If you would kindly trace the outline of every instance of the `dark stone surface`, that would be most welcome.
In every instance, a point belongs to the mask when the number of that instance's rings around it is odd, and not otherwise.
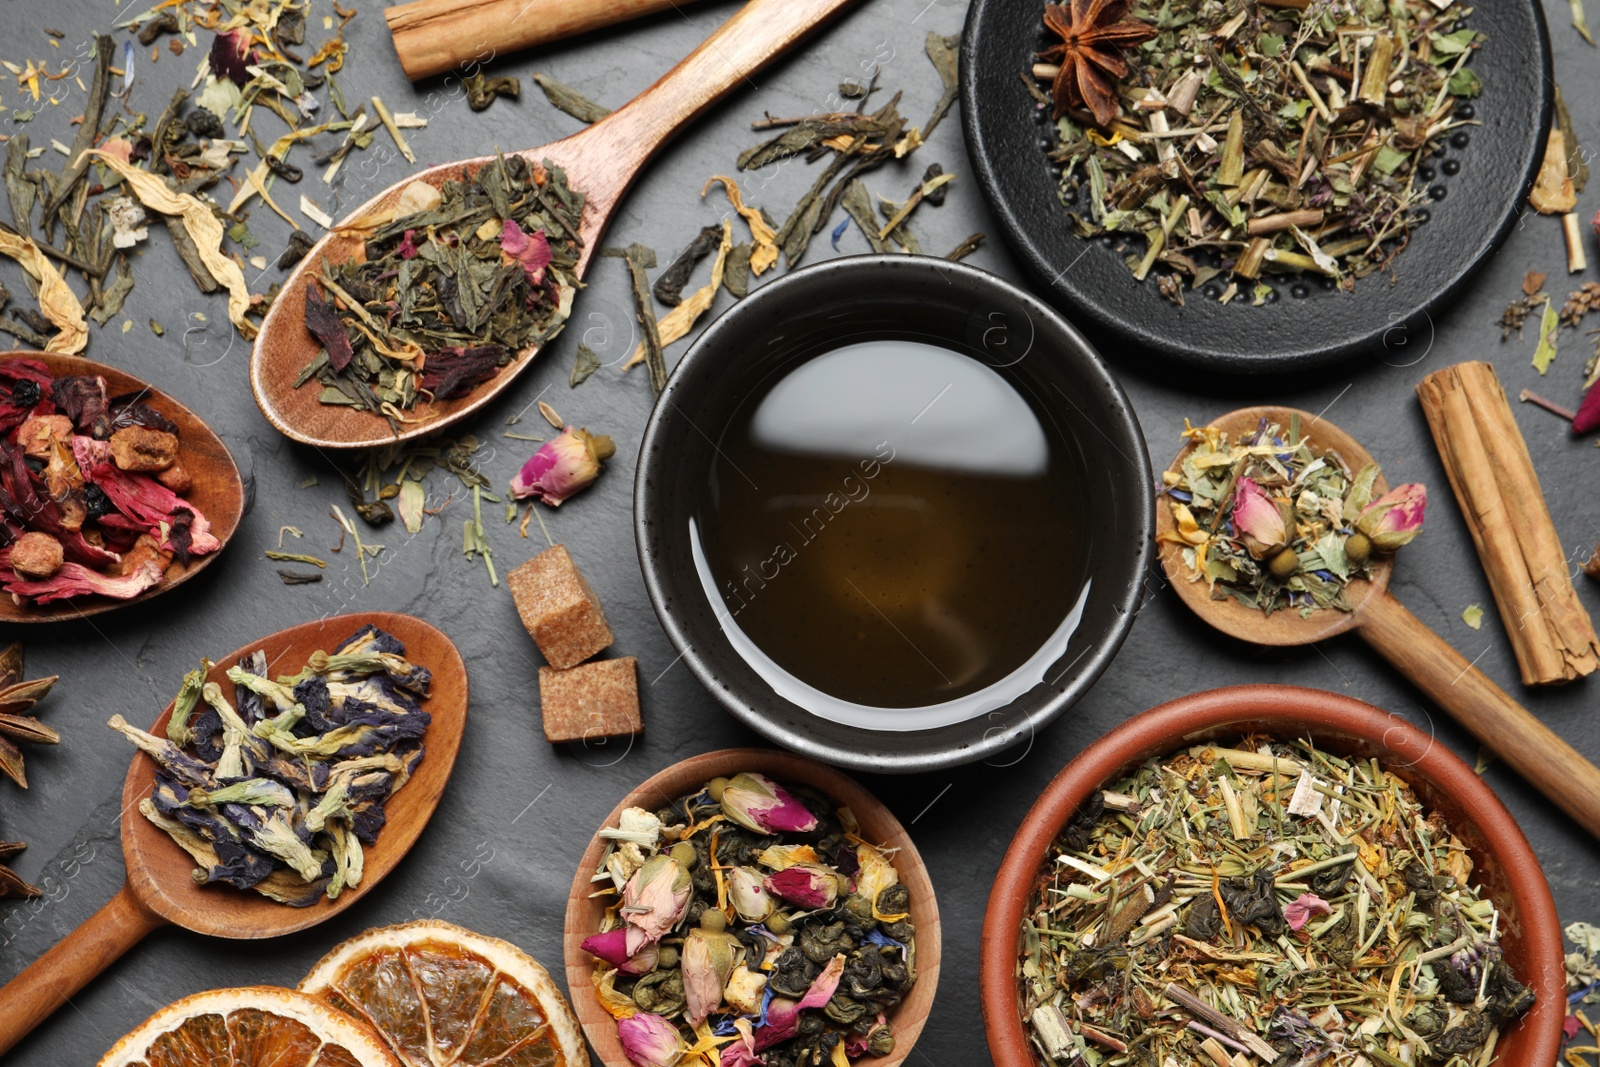
[[[630,509],[633,456],[651,401],[644,372],[617,369],[630,347],[631,311],[622,265],[601,260],[568,332],[497,406],[470,427],[486,442],[481,465],[502,486],[534,446],[502,438],[504,420],[544,398],[573,423],[617,435],[620,453],[598,485],[545,519],[589,575],[619,635],[614,654],[639,656],[647,733],[635,743],[552,750],[539,733],[535,651],[518,624],[509,596],[461,554],[462,494],[415,538],[393,528],[371,536],[388,546],[366,587],[349,554],[326,555],[338,538],[327,507],[342,500],[335,458],[288,445],[257,414],[246,384],[247,346],[226,331],[221,300],[197,295],[158,228],[136,256],[137,284],[124,315],[93,335],[88,354],[155,380],[213,423],[255,481],[255,502],[226,557],[196,582],[142,610],[27,634],[31,673],[64,676],[43,712],[67,737],[58,749],[29,753],[30,792],[0,782],[0,836],[31,841],[18,872],[53,891],[46,904],[0,904],[0,978],[9,977],[111,897],[121,878],[116,799],[130,751],[103,723],[114,711],[149,722],[197,659],[316,616],[366,608],[418,612],[452,635],[469,661],[475,699],[453,785],[412,855],[360,906],[330,925],[272,943],[228,943],[164,929],[136,948],[7,1058],[20,1065],[94,1062],[120,1035],[173,998],[218,985],[295,982],[328,947],[368,926],[433,915],[513,940],[558,969],[565,893],[587,835],[623,792],[659,768],[695,752],[751,741],[675,660],[648,606],[635,559]],[[1412,610],[1589,756],[1600,757],[1592,682],[1549,693],[1522,690],[1485,581],[1411,391],[1421,375],[1458,359],[1494,360],[1511,395],[1529,386],[1574,403],[1588,346],[1572,333],[1547,379],[1528,366],[1535,330],[1502,344],[1493,321],[1529,267],[1550,272],[1558,301],[1568,289],[1557,221],[1529,216],[1452,310],[1369,363],[1278,380],[1211,381],[1167,373],[1123,372],[1158,466],[1170,459],[1184,415],[1200,421],[1246,401],[1271,400],[1323,412],[1368,445],[1394,481],[1425,480],[1436,494],[1428,533],[1402,555],[1393,588]],[[1355,639],[1271,653],[1242,647],[1201,627],[1153,576],[1149,600],[1123,652],[1090,696],[1020,752],[951,774],[867,781],[916,834],[940,894],[947,952],[939,999],[913,1061],[941,1067],[985,1060],[975,981],[982,908],[1003,848],[1039,788],[1081,747],[1134,712],[1191,690],[1243,681],[1291,681],[1349,693],[1417,721],[1471,762],[1477,747]],[[873,0],[854,11],[668,148],[621,209],[611,241],[643,241],[670,258],[724,207],[697,195],[709,174],[731,173],[753,117],[825,109],[836,84],[882,63],[884,87],[906,90],[905,113],[924,122],[940,86],[921,49],[925,32],[961,29],[962,0]],[[547,141],[577,128],[524,81],[524,100],[471,114],[456,82],[407,87],[393,58],[377,3],[366,2],[348,31],[353,53],[340,79],[352,102],[377,91],[393,109],[433,115],[431,127],[409,133],[423,163]],[[718,0],[499,65],[509,74],[546,70],[613,107],[646,86],[738,6]],[[1600,854],[1590,838],[1500,766],[1485,772],[1534,842],[1566,921],[1595,919],[1600,908]],[[1600,534],[1593,444],[1569,439],[1563,424],[1525,405],[1516,411],[1576,568]],[[871,175],[872,191],[902,199],[930,161],[961,174],[943,208],[920,208],[913,224],[927,248],[941,252],[992,223],[972,183],[954,114],[909,165]],[[58,60],[138,6],[138,0],[32,0],[0,6],[0,54]],[[1600,146],[1600,74],[1560,2],[1548,5],[1557,62],[1582,138]],[[262,555],[286,523],[307,531],[295,547],[333,560],[323,584],[285,588]],[[194,73],[197,51],[152,65],[142,49],[131,108],[155,113]],[[794,161],[747,181],[747,197],[781,218],[816,172]],[[407,172],[402,160],[380,165],[375,150],[349,161],[345,207]],[[73,90],[26,128],[36,144],[68,140],[83,95]],[[488,535],[502,573],[537,549],[487,508]],[[583,335],[609,364],[576,392],[565,385],[576,344]],[[286,226],[258,206],[250,219],[269,258],[281,251]],[[276,189],[291,212],[302,190],[340,214],[317,177]],[[1004,249],[991,242],[973,262],[1020,281]],[[1481,631],[1466,627],[1460,612],[1474,602],[1488,611]],[[317,0],[307,38],[320,44],[327,3]],[[19,106],[14,78],[2,79],[0,107]],[[7,262],[0,277],[23,300],[22,276]],[[1580,596],[1600,610],[1600,590],[1580,575]],[[67,31],[60,50],[50,47],[44,25]],[[846,232],[840,250],[863,251],[858,232]],[[540,433],[532,411],[513,432]],[[1583,196],[1585,217],[1600,203],[1598,188]],[[168,331],[158,339],[145,324],[154,316]],[[832,255],[824,236],[810,256]]]

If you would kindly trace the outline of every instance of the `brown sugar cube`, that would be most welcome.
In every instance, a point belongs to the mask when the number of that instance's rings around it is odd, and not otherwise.
[[[563,545],[555,545],[512,571],[506,579],[523,624],[551,666],[564,669],[581,663],[612,644],[614,639],[598,599]]]
[[[540,667],[539,680],[543,727],[548,741],[554,743],[639,734],[642,730],[635,657],[623,657],[586,663],[566,670]]]

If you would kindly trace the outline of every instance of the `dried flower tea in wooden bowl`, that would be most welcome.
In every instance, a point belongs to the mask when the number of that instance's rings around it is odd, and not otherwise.
[[[1516,823],[1481,779],[1448,750],[1400,718],[1341,695],[1285,686],[1244,686],[1193,694],[1136,716],[1089,747],[1060,773],[1026,817],[1004,860],[986,915],[980,980],[990,1048],[999,1067],[1073,1063],[1085,1055],[1106,1067],[1156,1062],[1256,1065],[1329,1062],[1435,1065],[1552,1064],[1559,1046],[1566,1001],[1561,935],[1548,885]]]
[[[1212,369],[1240,371],[1309,366],[1362,352],[1374,358],[1418,341],[1429,311],[1444,304],[1507,234],[1543,155],[1553,96],[1547,35],[1539,5],[1519,0],[1480,14],[1469,3],[1294,1],[1240,7],[1211,0],[1076,0],[976,0],[969,12],[961,64],[964,114],[978,176],[1025,263],[1086,324],[1116,335],[1123,351],[1146,349]]]
[[[245,498],[243,480],[227,448],[206,423],[177,401],[124,371],[80,358],[49,353],[0,353],[0,591],[0,622],[35,622],[77,618],[148,600],[199,573],[218,555],[239,525]]]
[[[612,1067],[667,1067],[702,1055],[739,1067],[861,1062],[889,1067],[906,1060],[931,1008],[939,973],[940,929],[932,886],[914,847],[896,817],[848,777],[803,757],[766,749],[713,752],[678,763],[647,781],[613,810],[585,854],[574,880],[565,923],[567,976],[576,1012],[601,1060]]]

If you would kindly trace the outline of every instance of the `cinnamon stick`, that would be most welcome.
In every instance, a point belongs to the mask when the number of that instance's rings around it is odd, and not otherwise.
[[[1416,389],[1444,466],[1483,565],[1525,685],[1563,684],[1600,669],[1600,639],[1572,586],[1566,558],[1525,443],[1492,365],[1471,361],[1445,368],[1424,378]]]
[[[679,8],[682,0],[465,0],[416,0],[385,8],[385,17],[406,76],[413,81],[465,67],[474,73],[477,67],[521,49],[562,39],[641,16]]]

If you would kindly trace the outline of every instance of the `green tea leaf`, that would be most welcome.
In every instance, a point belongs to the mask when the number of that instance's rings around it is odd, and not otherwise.
[[[601,367],[602,363],[598,355],[585,344],[580,343],[577,348],[574,364],[569,379],[569,386],[575,388],[584,382]]]

